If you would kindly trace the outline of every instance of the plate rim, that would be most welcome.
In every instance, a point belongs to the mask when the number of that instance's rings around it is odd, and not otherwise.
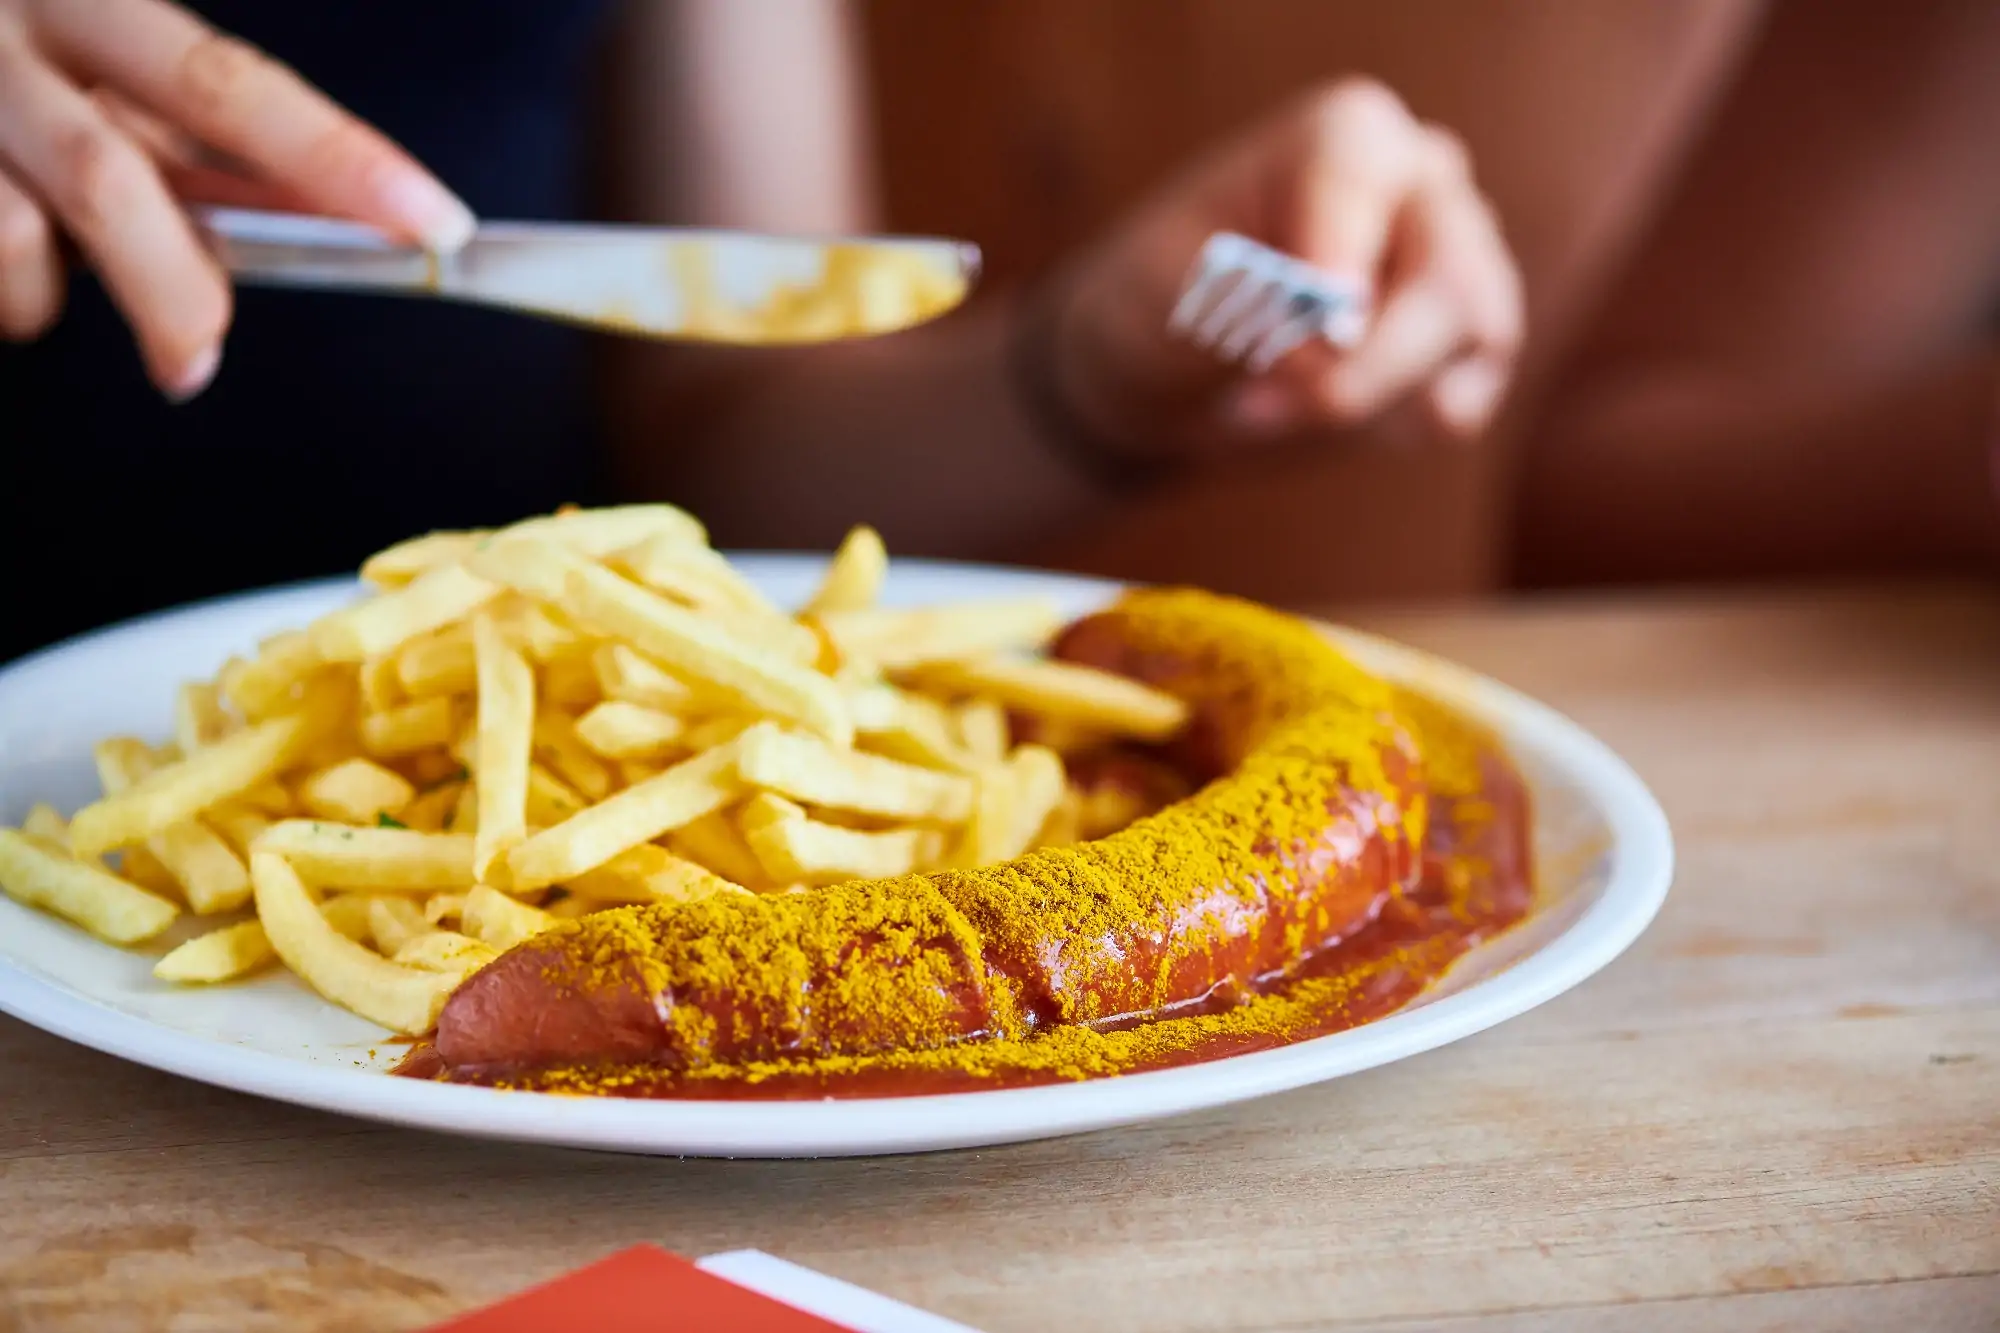
[[[1602,740],[1549,705],[1452,661],[1368,632],[1327,625],[1345,645],[1403,668],[1389,674],[1449,680],[1482,696],[1482,711],[1505,712],[1507,729],[1562,757],[1560,769],[1586,787],[1609,829],[1611,862],[1603,892],[1554,937],[1498,973],[1431,1001],[1346,1031],[1262,1051],[1163,1070],[1023,1088],[894,1097],[777,1101],[603,1099],[395,1079],[378,1070],[312,1064],[174,1028],[112,1007],[0,957],[0,1010],[55,1036],[143,1066],[242,1093],[378,1122],[474,1137],[667,1155],[790,1157],[869,1155],[986,1146],[1080,1133],[1222,1106],[1327,1081],[1430,1051],[1518,1017],[1591,978],[1631,946],[1656,917],[1672,884],[1675,857],[1667,815],[1639,775]],[[359,588],[351,577],[302,581],[208,598],[86,632],[0,666],[0,681],[74,651],[183,617]],[[1099,598],[1132,585],[1023,567],[905,558],[896,567],[914,574],[1040,580]],[[731,551],[747,572],[802,573],[824,565],[825,555]]]

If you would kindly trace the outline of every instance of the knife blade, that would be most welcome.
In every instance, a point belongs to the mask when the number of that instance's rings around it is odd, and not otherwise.
[[[802,238],[717,230],[514,222],[482,223],[464,248],[449,254],[425,250],[361,224],[324,218],[236,209],[196,208],[189,215],[227,270],[240,281],[266,285],[395,293],[490,305],[635,336],[744,345],[787,345],[882,334],[924,323],[963,303],[979,273],[980,251],[965,241],[922,237]]]

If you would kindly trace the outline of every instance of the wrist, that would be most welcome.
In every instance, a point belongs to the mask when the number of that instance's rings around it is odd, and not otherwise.
[[[1010,387],[1046,451],[1105,491],[1128,492],[1151,486],[1167,471],[1167,466],[1116,431],[1101,424],[1079,403],[1079,395],[1065,376],[1064,335],[1072,282],[1063,270],[1037,281],[1013,306],[1005,351]]]

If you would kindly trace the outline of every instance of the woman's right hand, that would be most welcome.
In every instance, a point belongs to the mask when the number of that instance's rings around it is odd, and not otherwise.
[[[322,213],[359,220],[444,251],[464,243],[474,226],[470,210],[405,152],[282,65],[164,0],[0,0],[0,336],[21,342],[40,336],[59,316],[66,287],[58,235],[67,235],[98,275],[131,326],[152,380],[177,401],[197,394],[214,375],[232,306],[228,278],[199,239],[177,200],[186,199]]]

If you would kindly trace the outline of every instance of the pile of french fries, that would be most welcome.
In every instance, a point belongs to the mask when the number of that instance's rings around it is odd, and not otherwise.
[[[327,999],[398,1033],[425,1034],[454,986],[506,949],[565,919],[620,905],[687,901],[715,894],[801,892],[822,884],[1007,860],[1033,847],[1100,835],[1145,811],[1131,790],[1077,788],[1063,756],[1119,738],[1164,739],[1186,721],[1180,701],[1129,680],[1037,656],[1059,626],[1054,607],[1032,600],[900,609],[877,605],[888,559],[874,531],[858,527],[839,548],[813,598],[795,614],[778,608],[713,549],[695,519],[667,505],[564,511],[495,531],[435,533],[383,550],[362,567],[370,595],[225,664],[215,679],[179,688],[170,744],[114,736],[94,751],[104,795],[67,818],[43,804],[0,835],[0,888],[118,945],[162,947],[153,975],[179,985],[227,982],[280,962]],[[1015,744],[1015,724],[1030,725],[1039,742]]]

